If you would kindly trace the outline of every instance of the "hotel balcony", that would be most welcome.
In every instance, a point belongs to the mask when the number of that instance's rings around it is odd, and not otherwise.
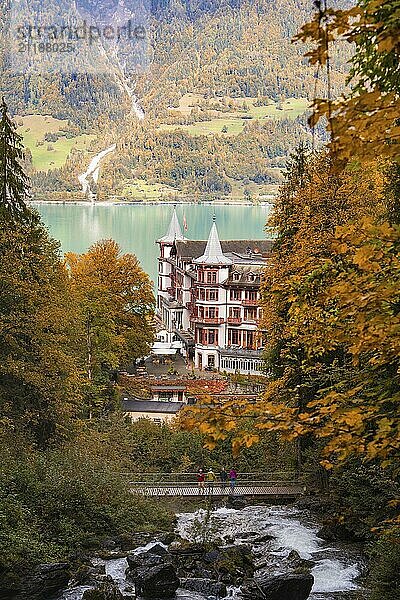
[[[195,322],[199,324],[212,325],[218,325],[223,324],[224,320],[223,318],[215,317],[202,317],[194,315],[191,317],[191,321]]]
[[[262,349],[257,350],[249,348],[244,348],[240,346],[232,345],[225,347],[219,347],[219,351],[221,355],[230,356],[239,356],[255,358],[261,358]]]
[[[246,306],[258,306],[260,301],[258,300],[244,299],[242,302],[243,305]]]
[[[229,324],[236,325],[241,325],[243,321],[243,319],[241,318],[232,317],[228,317],[227,319],[227,323]]]

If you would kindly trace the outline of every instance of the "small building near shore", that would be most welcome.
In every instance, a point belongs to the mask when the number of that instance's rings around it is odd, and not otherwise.
[[[123,398],[122,403],[122,409],[126,417],[127,417],[133,422],[143,419],[148,419],[160,425],[170,421],[176,416],[185,404],[184,402],[149,400]]]

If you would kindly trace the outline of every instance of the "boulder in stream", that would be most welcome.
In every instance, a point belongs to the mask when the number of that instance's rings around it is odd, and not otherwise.
[[[166,556],[162,556],[146,552],[140,553],[135,553],[133,552],[128,554],[126,558],[128,563],[129,567],[126,572],[127,577],[134,580],[136,579],[136,574],[138,569],[149,568],[162,564],[168,561]]]
[[[289,563],[296,571],[297,573],[302,572],[306,573],[310,572],[311,568],[315,566],[315,561],[308,559],[302,558],[296,550],[291,550],[286,559]]]
[[[55,596],[63,590],[68,584],[70,577],[70,566],[66,563],[54,563],[50,564],[44,564],[39,566],[24,580],[21,591],[16,597],[17,600],[47,600]]]
[[[247,505],[247,501],[245,497],[243,496],[230,495],[227,500],[226,507],[232,509],[240,510],[246,507]]]
[[[176,568],[179,577],[187,579],[209,579],[217,581],[222,581],[226,584],[236,584],[242,581],[246,577],[252,577],[254,573],[254,565],[250,546],[246,544],[241,544],[221,547],[217,546],[211,547],[186,542],[180,547],[170,547],[172,561]]]
[[[207,579],[197,578],[190,578],[186,579],[181,579],[181,587],[187,590],[198,592],[203,595],[210,596],[214,596],[220,598],[224,598],[227,594],[227,589],[226,585],[221,582],[211,580]]]
[[[171,561],[171,556],[162,544],[156,544],[148,549],[138,553],[132,552],[127,555],[127,561],[129,566],[126,572],[127,577],[135,582],[136,592],[140,594],[145,598],[151,598],[152,600],[173,598],[179,585],[179,580],[174,566]]]
[[[83,593],[82,600],[123,600],[123,596],[117,585],[112,578],[108,576],[106,581],[100,584],[94,589],[87,590]]]
[[[153,567],[142,567],[137,569],[135,577],[136,591],[145,598],[153,600],[173,598],[180,583],[175,570],[172,564],[167,563],[165,564],[160,564]]]
[[[242,589],[242,596],[243,600],[305,600],[309,597],[314,581],[312,574],[284,574],[286,575],[267,576],[247,583]]]

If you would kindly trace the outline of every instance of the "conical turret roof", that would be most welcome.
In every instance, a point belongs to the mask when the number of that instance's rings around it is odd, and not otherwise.
[[[213,224],[209,236],[205,250],[204,254],[200,257],[195,259],[194,263],[200,264],[221,265],[228,265],[232,264],[232,260],[227,257],[223,254],[218,232],[215,221],[215,215],[213,218]]]
[[[157,242],[172,243],[176,240],[183,240],[185,239],[182,232],[177,216],[176,211],[175,207],[173,213],[167,234],[161,238],[157,240]]]

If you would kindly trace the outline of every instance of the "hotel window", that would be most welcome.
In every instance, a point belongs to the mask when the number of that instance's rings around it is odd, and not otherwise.
[[[250,331],[247,331],[246,334],[246,347],[249,349],[254,349],[255,347],[255,339],[254,332]]]
[[[242,340],[241,336],[242,332],[240,330],[236,329],[228,329],[228,345],[233,345],[240,346]]]
[[[245,308],[244,315],[245,320],[248,321],[253,321],[257,320],[257,308],[255,307],[253,308]]]
[[[233,300],[241,300],[241,290],[230,290],[230,299]]]
[[[245,299],[248,300],[253,301],[257,301],[258,297],[258,293],[255,291],[245,291]]]
[[[163,264],[160,260],[159,265],[159,272],[162,273],[163,273]]]
[[[240,274],[235,272],[232,275],[233,282],[234,281],[239,281],[240,279]]]
[[[216,271],[208,271],[207,274],[207,283],[216,283],[217,281],[217,275]]]
[[[218,330],[214,329],[209,329],[208,332],[208,344],[211,345],[218,345]]]
[[[208,291],[207,289],[206,297],[207,301],[218,301],[218,290],[214,289],[209,289]]]

